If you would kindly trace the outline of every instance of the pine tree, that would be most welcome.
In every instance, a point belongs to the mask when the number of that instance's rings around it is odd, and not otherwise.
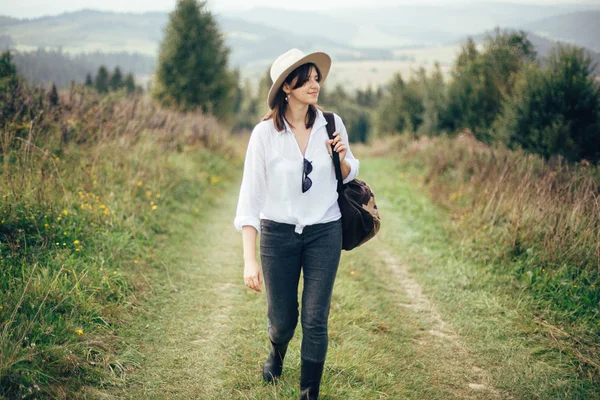
[[[132,73],[128,73],[126,77],[124,82],[124,86],[126,89],[128,94],[132,94],[136,91],[136,87],[134,77]]]
[[[116,91],[123,87],[123,81],[122,74],[120,68],[116,66],[112,75],[111,74],[110,82],[110,86],[111,90]]]
[[[503,104],[503,113],[494,125],[499,137],[513,146],[517,145],[531,152],[537,153],[547,158],[559,154],[571,161],[583,159],[594,162],[600,162],[600,142],[598,132],[600,132],[600,88],[594,80],[591,60],[581,47],[559,45],[551,52],[546,65],[541,67],[534,63],[525,68],[519,76],[514,89],[514,95]]]
[[[17,74],[15,65],[12,61],[12,57],[10,51],[4,51],[0,57],[0,79],[5,78],[16,78]]]
[[[93,87],[94,85],[90,72],[86,74],[85,82],[85,86],[88,87]]]
[[[59,98],[57,90],[56,85],[53,83],[50,91],[48,95],[48,100],[51,106],[58,106],[59,104]]]
[[[95,83],[96,90],[100,93],[107,93],[109,89],[109,83],[110,79],[108,71],[106,67],[103,66],[99,67],[98,72],[96,76]]]
[[[219,117],[231,116],[233,106],[235,83],[231,73],[227,69],[228,50],[225,46],[222,36],[211,13],[205,10],[206,3],[195,0],[178,0],[175,11],[171,13],[165,36],[161,45],[157,71],[154,95],[163,105],[180,107],[186,111],[200,106],[204,112],[209,112]]]

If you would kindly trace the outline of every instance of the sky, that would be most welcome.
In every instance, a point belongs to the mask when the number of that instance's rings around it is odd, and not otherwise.
[[[172,11],[176,5],[176,0],[78,0],[22,0],[18,1],[0,0],[0,14],[20,18],[35,18],[47,15],[55,15],[65,12],[77,11],[85,8],[121,12]],[[372,0],[367,1],[363,0],[304,0],[292,2],[277,0],[208,0],[208,8],[215,13],[223,11],[238,10],[261,6],[292,9],[314,10],[326,8],[351,8],[386,6],[413,4],[453,4],[468,3],[469,0]],[[506,0],[506,2],[525,4],[564,4],[573,3],[573,0]],[[600,3],[600,0],[580,0],[576,3]]]

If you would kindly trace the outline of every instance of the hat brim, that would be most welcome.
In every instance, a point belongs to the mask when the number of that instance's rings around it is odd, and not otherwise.
[[[321,76],[320,83],[321,85],[325,80],[331,67],[331,59],[328,54],[321,52],[315,52],[306,55],[285,69],[273,83],[269,91],[267,103],[269,109],[273,109],[275,105],[274,104],[275,98],[278,91],[287,77],[293,70],[302,65],[308,63],[314,63],[319,70]]]

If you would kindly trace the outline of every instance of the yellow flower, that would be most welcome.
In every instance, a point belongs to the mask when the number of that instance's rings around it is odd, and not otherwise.
[[[149,191],[146,191],[146,196],[149,197],[152,195],[152,191],[151,190],[147,190]]]
[[[97,182],[95,179],[93,182],[93,185],[96,185],[97,183]]]
[[[157,193],[155,196],[156,198],[160,198],[161,197],[160,194]]]
[[[154,205],[154,202],[152,201],[150,201],[150,205]]]
[[[62,212],[64,215],[68,215],[68,212],[65,208]]]
[[[138,264],[139,260],[137,259],[135,259],[134,262],[134,264]]]
[[[104,209],[107,207],[103,204],[99,206],[100,209]]]
[[[66,243],[63,242],[62,245],[65,246],[66,246]]]
[[[352,276],[356,274],[355,273],[354,271],[350,271],[352,272],[350,273]]]
[[[137,184],[138,188],[139,187],[143,185],[143,182],[142,181],[138,181]]]
[[[62,217],[58,217],[57,220],[57,221],[61,221],[62,219]]]
[[[105,215],[110,215],[110,211],[107,209],[102,213]]]
[[[155,205],[153,205],[152,208],[152,210],[156,210],[158,207]]]
[[[117,271],[115,271],[114,270],[113,275],[116,275],[117,273]]]
[[[219,182],[220,178],[217,176],[210,176],[210,181],[211,185],[214,185]]]
[[[79,335],[83,335],[83,333],[84,333],[82,329],[78,329],[77,331],[76,329],[76,334]]]
[[[79,240],[75,240],[74,243],[76,245],[77,245],[81,242]]]
[[[0,305],[0,310],[4,309],[2,308],[4,307]]]

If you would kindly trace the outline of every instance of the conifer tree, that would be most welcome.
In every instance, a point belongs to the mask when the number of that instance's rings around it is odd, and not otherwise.
[[[50,91],[48,95],[48,100],[51,106],[55,106],[59,105],[59,98],[57,90],[56,85],[53,83]]]
[[[163,105],[180,107],[186,111],[200,106],[204,112],[209,112],[218,117],[226,117],[232,114],[235,84],[232,74],[227,68],[227,63],[229,50],[225,47],[222,35],[212,14],[206,10],[206,3],[195,0],[178,0],[176,9],[172,12],[160,50],[154,95]]]
[[[126,89],[128,94],[132,94],[136,91],[136,87],[134,78],[132,73],[128,73],[126,77],[124,82],[124,86]]]
[[[85,80],[85,86],[88,87],[93,87],[94,85],[92,78],[90,73],[87,73]]]
[[[106,67],[104,66],[100,66],[98,72],[96,76],[95,83],[96,90],[100,93],[107,93],[109,89],[109,83],[110,79],[108,71]]]
[[[123,85],[123,79],[122,74],[120,68],[116,66],[112,75],[111,74],[110,82],[110,86],[111,90],[116,91],[120,89]]]

